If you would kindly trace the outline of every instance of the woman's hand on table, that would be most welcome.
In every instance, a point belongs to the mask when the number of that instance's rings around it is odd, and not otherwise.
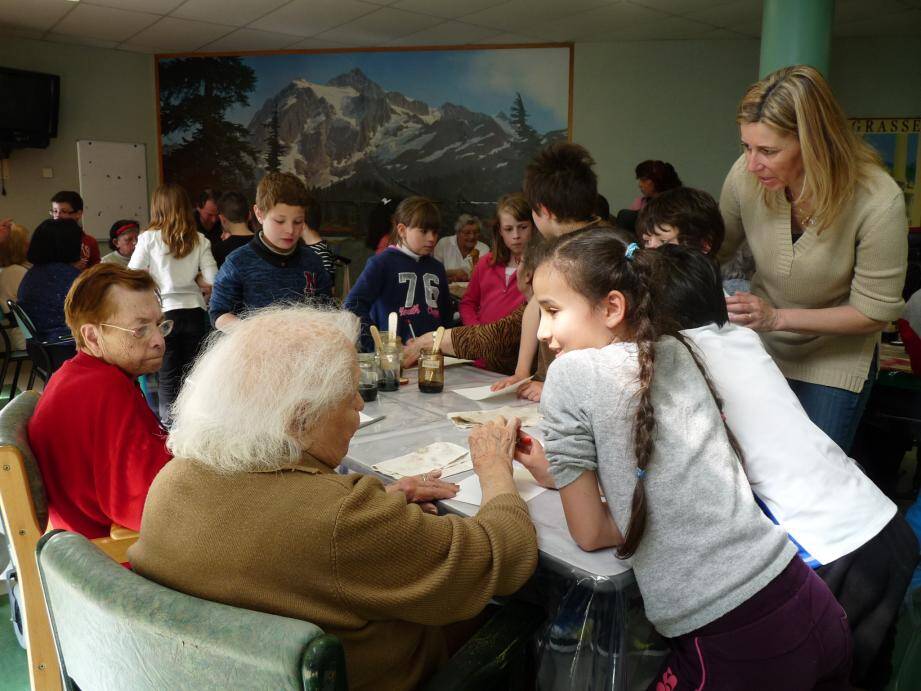
[[[756,331],[773,331],[781,329],[780,320],[780,311],[767,301],[751,293],[743,292],[739,292],[725,298],[731,323],[750,328]]]
[[[393,492],[399,491],[404,493],[408,502],[417,503],[427,513],[437,514],[437,509],[433,502],[439,500],[453,498],[459,490],[459,485],[441,480],[441,469],[420,475],[401,478],[396,482],[386,486],[386,492]]]
[[[519,438],[515,450],[514,459],[527,468],[538,484],[549,489],[556,489],[555,482],[549,470],[549,464],[542,446],[538,441],[529,436],[519,432]]]
[[[508,420],[500,416],[494,420],[473,429],[469,438],[469,447],[474,470],[480,481],[484,505],[496,495],[504,493],[517,493],[512,474],[512,462],[521,421],[516,418]]]

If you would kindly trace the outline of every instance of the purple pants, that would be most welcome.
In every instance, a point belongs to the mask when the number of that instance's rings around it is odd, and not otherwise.
[[[659,675],[650,687],[650,691],[770,691],[845,690],[851,688],[848,681],[851,663],[852,646],[849,625],[845,613],[823,581],[797,556],[788,566],[762,590],[731,612],[697,630],[670,640],[671,651]]]

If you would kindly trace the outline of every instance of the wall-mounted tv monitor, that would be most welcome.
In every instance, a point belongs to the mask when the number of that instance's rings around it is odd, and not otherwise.
[[[10,148],[23,147],[43,148],[48,146],[50,138],[56,137],[57,133],[60,89],[60,77],[56,75],[0,67],[0,144]]]

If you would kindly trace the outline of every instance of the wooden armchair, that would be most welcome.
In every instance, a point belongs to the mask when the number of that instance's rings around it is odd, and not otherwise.
[[[27,391],[16,397],[0,411],[0,508],[20,589],[19,595],[30,671],[30,680],[33,691],[61,689],[61,674],[38,573],[35,555],[36,546],[46,529],[48,520],[47,502],[39,469],[28,443],[26,426],[39,399],[35,391]],[[124,563],[127,549],[137,538],[137,533],[114,525],[110,536],[92,541],[113,560]]]

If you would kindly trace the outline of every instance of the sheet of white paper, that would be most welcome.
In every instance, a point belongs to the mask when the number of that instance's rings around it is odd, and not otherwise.
[[[453,422],[455,426],[464,429],[484,424],[501,416],[508,420],[515,417],[519,418],[522,426],[536,426],[540,420],[539,407],[536,403],[532,405],[512,407],[507,405],[497,409],[485,410],[463,411],[447,413],[447,418]]]
[[[438,469],[445,469],[451,474],[455,474],[472,469],[472,463],[469,458],[468,450],[464,447],[448,442],[435,442],[416,451],[372,465],[372,469],[398,479],[402,477],[422,474]]]
[[[518,387],[522,384],[532,379],[534,375],[497,391],[490,391],[490,385],[458,389],[454,389],[453,391],[471,400],[479,401],[507,395],[515,395]]]
[[[513,466],[513,477],[519,494],[526,503],[543,492],[547,489],[537,484],[528,470],[523,466],[514,461]],[[472,475],[459,482],[460,489],[454,499],[462,502],[479,506],[482,501],[482,492],[478,476]]]
[[[386,417],[385,415],[373,416],[368,415],[360,411],[360,423],[359,428],[362,428],[368,425],[383,419]]]

